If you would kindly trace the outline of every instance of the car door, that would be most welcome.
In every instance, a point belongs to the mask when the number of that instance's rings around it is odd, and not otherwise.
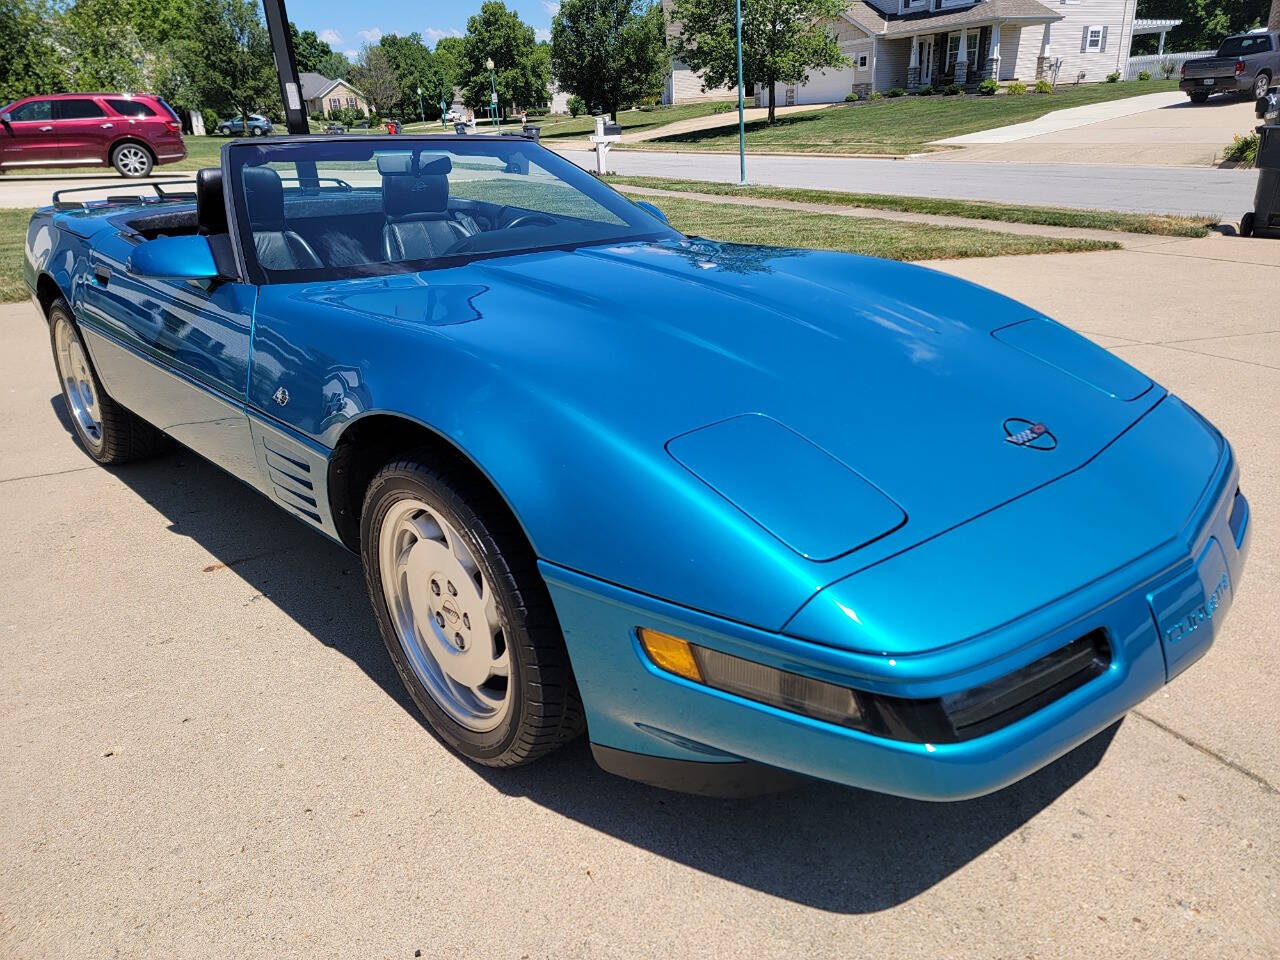
[[[104,163],[107,159],[107,148],[114,134],[115,124],[100,104],[90,97],[77,98],[66,98],[53,101],[53,124],[58,138],[62,162]]]
[[[0,163],[7,167],[18,166],[37,166],[43,163],[57,163],[61,158],[58,139],[53,120],[52,100],[46,99],[31,99],[19,103],[11,108],[6,119],[0,120]]]
[[[122,404],[192,449],[248,482],[260,486],[256,455],[245,412],[251,331],[257,288],[245,283],[222,281],[210,283],[138,277],[126,271],[127,259],[141,238],[124,234],[96,239],[88,274],[76,297],[93,358],[107,391]]]

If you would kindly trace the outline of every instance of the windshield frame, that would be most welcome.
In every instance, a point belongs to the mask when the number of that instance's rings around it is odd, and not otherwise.
[[[467,135],[441,134],[385,135],[338,134],[277,137],[234,141],[223,146],[221,161],[233,245],[242,274],[257,286],[336,281],[369,277],[402,275],[466,265],[471,262],[623,243],[684,239],[684,235],[661,218],[579,166],[527,138],[497,135]],[[620,209],[639,223],[617,228],[624,232],[614,236],[556,240],[508,249],[475,251],[423,260],[393,261],[286,271],[269,271],[260,266],[238,171],[246,165],[238,153],[336,142],[397,151],[419,144],[437,144],[441,149],[457,148],[459,144],[495,143],[507,146],[518,144],[533,162],[617,216]]]

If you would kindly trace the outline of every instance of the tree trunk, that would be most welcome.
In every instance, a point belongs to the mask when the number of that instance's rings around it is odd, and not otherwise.
[[[1270,13],[1268,23],[1269,29],[1274,30],[1280,30],[1280,0],[1272,0],[1270,8]]]
[[[772,125],[775,121],[776,93],[776,80],[770,77],[769,82],[769,95],[768,115],[767,120],[769,125]]]
[[[241,107],[242,129],[240,135],[246,137],[250,136],[249,123],[249,111],[247,106],[242,105]]]

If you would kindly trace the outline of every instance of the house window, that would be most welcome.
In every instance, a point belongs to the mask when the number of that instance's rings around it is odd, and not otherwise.
[[[950,34],[947,40],[946,67],[945,72],[949,73],[953,71],[957,59],[960,39],[959,34]]]
[[[955,33],[948,35],[945,73],[953,72],[958,58],[960,39],[960,34]],[[978,54],[979,36],[978,30],[968,32],[966,39],[966,47],[967,61],[971,66],[976,63]]]
[[[1087,52],[1097,52],[1101,50],[1102,42],[1102,27],[1098,26],[1090,26],[1087,31],[1086,48]]]
[[[334,111],[340,110],[342,106],[340,97],[333,97],[329,99],[330,110]]]
[[[865,69],[868,65],[868,56],[865,52],[858,55],[857,65],[859,69]]]
[[[348,96],[346,102],[348,109],[355,109],[357,104],[356,103],[356,98],[353,96]]]

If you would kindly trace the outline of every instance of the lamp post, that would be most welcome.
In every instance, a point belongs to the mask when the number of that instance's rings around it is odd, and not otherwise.
[[[496,91],[496,81],[494,71],[494,61],[489,57],[486,61],[486,67],[490,74],[491,88],[490,112],[493,124],[500,130],[500,126],[498,104],[498,97]]]
[[[420,85],[417,89],[417,93],[419,101],[420,111],[420,119],[425,125],[425,112],[423,98],[423,91]]]
[[[745,128],[742,41],[742,23],[741,0],[735,0],[736,41],[738,95],[740,166],[740,185],[747,185],[745,158]]]

